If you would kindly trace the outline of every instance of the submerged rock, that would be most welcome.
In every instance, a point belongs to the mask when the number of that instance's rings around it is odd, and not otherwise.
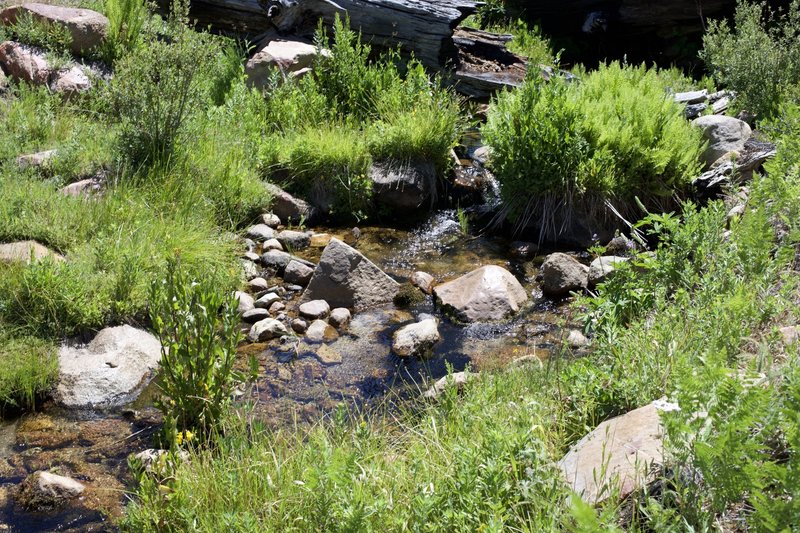
[[[314,320],[309,326],[305,333],[308,342],[315,343],[331,342],[338,338],[338,334],[335,329],[323,320]]]
[[[436,286],[433,291],[438,301],[459,320],[465,322],[488,321],[502,320],[518,312],[521,305],[527,301],[528,296],[525,290],[513,275],[502,267],[490,265],[475,270],[455,280]]]
[[[553,253],[547,257],[543,264],[541,269],[542,279],[542,290],[546,295],[556,297],[566,296],[573,291],[585,290],[588,286],[589,268],[579,262],[575,258],[563,253]]]
[[[55,396],[58,402],[68,407],[107,407],[118,406],[131,401],[157,368],[162,354],[161,344],[154,335],[127,325],[102,329],[86,347],[67,345],[62,346],[59,351],[59,380]]]
[[[85,486],[79,482],[69,477],[59,475],[44,471],[39,471],[28,476],[22,484],[17,499],[22,506],[31,511],[45,511],[54,509],[62,506],[69,500],[78,496],[84,492]]]
[[[441,340],[436,319],[434,318],[428,318],[417,323],[408,325],[401,328],[394,333],[393,338],[392,349],[395,354],[402,357],[417,356],[423,356],[430,352],[435,344]]]
[[[677,409],[674,405],[658,401],[602,423],[572,447],[559,463],[563,478],[586,502],[594,505],[607,499],[612,489],[617,489],[621,499],[647,484],[653,477],[653,466],[660,466],[663,462],[663,428],[660,422],[659,411]]]
[[[327,301],[332,306],[349,308],[358,311],[391,302],[400,285],[382,271],[362,254],[338,239],[333,239],[323,251],[320,261],[310,282],[302,297],[303,302],[320,299]]]

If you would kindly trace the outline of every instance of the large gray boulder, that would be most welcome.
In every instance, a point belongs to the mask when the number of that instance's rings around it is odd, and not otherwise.
[[[391,303],[399,287],[398,283],[381,270],[358,251],[334,237],[324,250],[310,282],[300,301],[325,300],[333,307],[345,307],[359,311],[376,306]]]
[[[586,290],[588,283],[589,268],[579,262],[575,258],[563,253],[553,253],[546,258],[541,268],[542,280],[541,286],[544,293],[549,296],[558,297],[565,296],[574,291]]]
[[[647,484],[653,478],[654,466],[663,465],[663,430],[659,415],[661,411],[675,410],[678,406],[661,401],[657,401],[602,423],[573,446],[558,464],[565,482],[588,503],[593,505],[604,501],[616,488],[621,499]]]
[[[429,207],[436,190],[436,170],[434,165],[429,162],[399,163],[392,162],[375,163],[370,170],[370,178],[373,183],[373,197],[376,203],[389,209],[406,213],[410,210],[416,210]]]
[[[745,122],[732,117],[717,115],[708,115],[695,119],[692,123],[702,130],[704,138],[708,141],[708,145],[702,157],[705,163],[709,167],[721,157],[732,151],[738,152],[742,150],[746,142],[751,136],[752,132],[750,126]]]
[[[435,344],[441,340],[436,319],[431,317],[417,323],[406,325],[395,332],[393,336],[392,349],[395,354],[402,357],[417,356],[423,356],[430,352]]]
[[[518,312],[520,308],[528,299],[528,294],[514,276],[502,267],[489,265],[477,269],[452,281],[438,285],[432,290],[436,298],[444,308],[462,322],[491,321],[504,319]]]
[[[35,20],[65,27],[71,36],[70,45],[72,52],[79,54],[86,52],[101,45],[108,32],[109,20],[100,13],[87,9],[75,8],[39,3],[27,3],[20,6],[9,7],[0,12],[0,19],[4,25],[13,24],[22,14],[29,14]]]
[[[162,348],[157,338],[148,332],[126,325],[102,329],[87,346],[65,344],[59,351],[59,380],[56,392],[56,399],[65,406],[75,408],[120,406],[134,399],[155,371],[161,358]]]

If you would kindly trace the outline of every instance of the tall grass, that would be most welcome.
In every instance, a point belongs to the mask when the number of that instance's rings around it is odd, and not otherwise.
[[[55,348],[51,342],[34,337],[20,336],[11,329],[0,323],[0,415],[6,410],[15,410],[32,409],[36,403],[49,389],[57,373],[57,360],[55,356]]]

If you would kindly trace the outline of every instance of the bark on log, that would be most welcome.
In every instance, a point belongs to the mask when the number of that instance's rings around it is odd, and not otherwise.
[[[380,47],[395,47],[399,45],[406,51],[410,51],[427,66],[440,68],[456,60],[457,52],[453,40],[453,32],[458,24],[475,11],[478,2],[470,0],[262,0],[199,0],[192,2],[191,16],[197,20],[200,26],[210,26],[217,31],[255,36],[276,28],[281,34],[308,37],[312,34],[320,17],[328,25],[332,24],[336,14],[348,14],[352,29],[361,31],[366,41]]]

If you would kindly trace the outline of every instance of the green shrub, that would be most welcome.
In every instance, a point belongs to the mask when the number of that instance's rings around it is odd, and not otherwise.
[[[724,21],[712,21],[704,38],[704,46],[701,55],[718,82],[736,93],[735,103],[737,108],[746,110],[760,118],[768,118],[776,114],[782,91],[800,82],[800,1],[794,0],[787,11],[774,11],[766,4],[740,1],[737,7],[733,29]]]
[[[537,76],[532,77],[518,90],[503,93],[494,101],[483,134],[492,151],[491,164],[501,185],[501,196],[511,217],[522,227],[533,218],[544,227],[553,220],[556,213],[576,209],[585,213],[609,199],[623,212],[633,209],[634,197],[639,197],[649,206],[686,187],[700,169],[699,157],[702,147],[700,134],[683,117],[682,111],[665,92],[656,72],[642,67],[625,67],[613,62],[588,75],[582,83],[570,83],[561,79],[545,82]]]
[[[209,65],[212,52],[208,40],[173,19],[170,40],[153,38],[119,60],[114,79],[111,84],[108,106],[118,113],[121,123],[119,149],[124,159],[136,166],[143,163],[156,164],[168,161],[173,154],[176,142],[183,133],[185,124],[192,114],[199,111],[208,95],[203,78]]]
[[[19,335],[0,324],[0,414],[9,409],[33,409],[37,401],[49,390],[58,374],[58,366],[55,346],[49,342],[33,337]]]
[[[23,11],[9,28],[5,29],[10,38],[30,46],[41,48],[58,56],[68,58],[72,40],[70,33],[66,26],[34,18],[29,12]]]
[[[207,281],[193,282],[181,269],[178,261],[170,261],[167,267],[165,280],[153,282],[150,297],[150,315],[153,326],[161,341],[163,354],[159,366],[159,387],[165,396],[157,402],[166,417],[165,427],[166,437],[170,444],[178,444],[187,435],[186,431],[198,431],[201,437],[207,437],[217,426],[229,403],[237,375],[233,368],[239,337],[239,319],[236,300]]]

